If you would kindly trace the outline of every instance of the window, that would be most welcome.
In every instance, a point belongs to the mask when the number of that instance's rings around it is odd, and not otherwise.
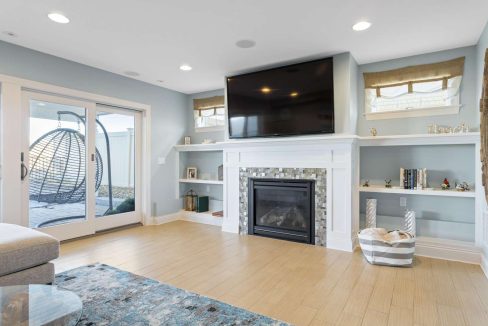
[[[194,111],[195,131],[203,131],[218,130],[223,129],[225,122],[225,105],[223,96],[217,96],[215,97],[199,99],[194,99]]]
[[[463,73],[464,57],[457,59],[438,63],[408,67],[387,71],[371,73],[364,73],[365,87],[365,98],[366,118],[370,120],[434,115],[453,114],[458,113],[460,105],[459,92]]]

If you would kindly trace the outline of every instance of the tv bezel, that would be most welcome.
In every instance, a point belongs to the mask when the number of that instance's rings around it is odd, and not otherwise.
[[[299,136],[312,135],[335,134],[335,109],[334,78],[334,74],[333,68],[331,74],[332,74],[332,100],[333,104],[332,127],[332,131],[303,132],[280,134],[267,135],[245,136],[240,137],[238,136],[231,136],[231,133],[229,119],[229,109],[230,105],[229,88],[228,84],[229,82],[229,78],[241,77],[242,76],[252,75],[275,70],[297,66],[304,64],[317,62],[324,61],[330,61],[333,67],[333,57],[327,57],[325,58],[317,59],[309,61],[305,61],[297,63],[275,67],[267,69],[254,71],[246,73],[228,76],[226,76],[226,90],[225,88],[227,105],[226,110],[226,118],[228,138],[231,139],[239,139],[262,138],[273,138],[282,137]]]

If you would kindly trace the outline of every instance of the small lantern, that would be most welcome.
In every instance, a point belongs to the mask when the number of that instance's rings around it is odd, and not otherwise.
[[[197,200],[198,196],[197,196],[196,192],[191,189],[185,194],[184,199],[185,197],[185,210],[188,211],[196,211],[197,209]]]

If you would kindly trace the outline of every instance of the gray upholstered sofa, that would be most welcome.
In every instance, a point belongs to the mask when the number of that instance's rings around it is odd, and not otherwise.
[[[46,284],[54,282],[54,266],[50,261],[59,257],[59,241],[52,237],[41,232],[13,224],[0,223],[0,286],[28,284]]]

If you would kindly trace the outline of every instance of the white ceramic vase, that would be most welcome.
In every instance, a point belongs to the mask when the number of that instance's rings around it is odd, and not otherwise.
[[[366,199],[366,220],[365,227],[368,228],[376,228],[376,224],[377,204],[377,199]]]

